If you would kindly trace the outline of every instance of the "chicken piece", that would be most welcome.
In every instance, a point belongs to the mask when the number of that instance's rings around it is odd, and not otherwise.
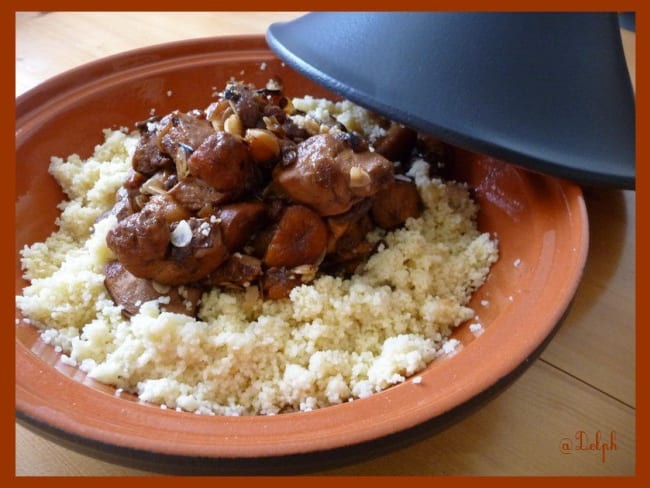
[[[132,164],[133,169],[137,172],[146,175],[151,175],[163,169],[172,167],[173,163],[172,159],[169,155],[164,153],[159,146],[157,133],[154,131],[143,131],[141,135],[133,155]]]
[[[371,199],[366,199],[352,207],[352,209],[343,214],[330,217],[325,219],[329,232],[329,237],[327,249],[327,253],[334,253],[343,246],[347,246],[343,242],[349,242],[349,237],[351,233],[357,233],[349,230],[363,223],[363,238],[373,227],[372,222],[367,219],[367,215],[371,208],[373,203]],[[341,243],[338,241],[343,240]]]
[[[108,246],[129,271],[138,277],[149,278],[149,263],[159,261],[165,258],[170,241],[171,231],[165,217],[153,209],[145,207],[141,211],[130,215],[119,222],[117,226],[110,230],[107,234],[106,240]]]
[[[247,146],[240,138],[225,132],[216,132],[206,139],[194,152],[187,161],[188,168],[191,175],[202,179],[210,186],[220,192],[229,193],[240,196],[250,191],[257,186],[259,178],[256,166],[250,158]]]
[[[234,105],[235,111],[242,123],[244,128],[256,128],[260,119],[262,118],[263,102],[262,98],[254,91],[247,86],[241,83],[230,83],[224,91],[224,98],[231,101]]]
[[[291,268],[306,264],[314,264],[319,262],[325,254],[328,240],[328,233],[327,228],[320,216],[310,209],[301,205],[293,205],[286,208],[272,235],[270,242],[265,252],[263,262],[270,267],[284,267]]]
[[[115,215],[118,221],[120,221],[136,212],[137,210],[133,201],[129,196],[128,192],[124,187],[120,187],[116,193],[116,199],[115,203],[109,212],[107,212],[101,216],[98,220],[102,219],[109,214]]]
[[[422,158],[430,164],[430,177],[439,177],[445,179],[450,177],[450,165],[453,159],[453,150],[449,145],[430,135],[426,134],[419,134],[416,147],[419,154]]]
[[[368,141],[357,132],[342,131],[335,134],[336,137],[344,141],[354,152],[359,153],[365,152],[369,151],[369,146]]]
[[[287,269],[282,267],[283,268],[270,268],[265,272],[261,281],[261,285],[262,293],[264,297],[272,300],[276,300],[288,297],[292,289],[297,286],[301,285],[303,281],[300,275],[293,273]]]
[[[358,271],[359,266],[365,263],[370,255],[375,251],[376,246],[364,239],[364,240],[357,241],[356,245],[343,249],[336,253],[328,254],[321,266],[320,270],[326,273],[335,275],[339,274],[346,275],[350,275]]]
[[[215,132],[210,122],[203,118],[199,117],[198,113],[185,113],[178,111],[174,111],[161,119],[159,123],[160,128],[158,131],[158,144],[161,150],[176,160],[177,151],[182,148],[185,151],[190,153],[200,146],[202,142]]]
[[[205,281],[207,285],[213,285],[229,287],[242,287],[247,286],[262,276],[262,261],[252,256],[236,253],[228,258],[225,262],[208,276]]]
[[[374,246],[366,240],[366,236],[375,227],[368,213],[372,205],[372,200],[368,199],[357,205],[350,211],[345,214],[328,218],[327,223],[330,230],[330,239],[328,245],[328,253],[322,265],[322,269],[326,272],[334,274],[341,272],[345,274],[350,274],[372,253]]]
[[[330,134],[318,134],[298,144],[296,158],[290,165],[277,165],[273,173],[274,182],[294,201],[311,207],[323,216],[337,215],[347,211],[356,203],[366,197],[372,196],[391,182],[393,177],[393,164],[378,153],[366,152],[355,153],[342,137]]]
[[[229,257],[229,252],[223,241],[219,224],[216,219],[191,217],[192,218],[172,224],[172,238],[168,258],[162,262],[156,263],[155,270],[151,278],[163,284],[176,285],[189,283],[203,279],[222,264]],[[185,230],[179,232],[179,226]],[[186,232],[188,226],[190,233]]]
[[[274,122],[274,126],[271,130],[284,140],[291,141],[301,141],[308,138],[310,135],[308,131],[302,127],[298,127],[292,119],[288,117],[286,113],[281,106],[269,104],[263,107],[263,116]],[[284,98],[286,105],[286,98]],[[269,127],[267,123],[267,130]]]
[[[421,156],[430,163],[434,163],[446,160],[449,152],[449,147],[439,139],[433,136],[426,134],[419,134],[417,140],[417,144],[416,146]]]
[[[146,205],[146,207],[162,216],[167,223],[177,222],[188,218],[191,216],[191,212],[185,206],[181,205],[167,193],[163,194],[152,195]]]
[[[220,220],[223,242],[230,251],[234,252],[242,248],[263,225],[267,221],[266,206],[260,202],[242,202],[225,206],[219,209],[217,215]]]
[[[407,161],[410,157],[411,153],[415,146],[417,141],[417,132],[413,130],[396,123],[392,123],[386,134],[374,143],[375,151],[392,161]]]
[[[301,141],[306,139],[310,137],[309,132],[303,128],[296,125],[292,119],[288,118],[281,125],[282,130],[289,139],[293,141]]]
[[[378,193],[375,199],[371,210],[371,214],[374,221],[379,227],[388,230],[394,229],[400,226],[410,217],[418,218],[422,210],[422,202],[417,187],[413,182],[400,179],[395,179],[393,184]]]
[[[227,201],[231,198],[231,194],[218,191],[199,178],[190,176],[181,180],[169,190],[169,195],[181,205],[190,210],[196,212],[207,206],[213,206],[218,205]]]
[[[127,317],[133,316],[139,312],[140,305],[145,302],[162,298],[160,302],[160,308],[164,311],[195,316],[202,293],[201,289],[194,287],[172,287],[156,284],[149,280],[139,278],[130,273],[119,261],[110,261],[105,268],[105,287],[116,305],[122,306],[122,313]]]
[[[349,223],[346,230],[337,240],[333,253],[345,256],[351,252],[356,257],[360,251],[359,244],[365,241],[366,236],[374,227],[373,222],[367,214],[363,214],[359,219]]]
[[[158,121],[152,119],[138,124],[141,134],[132,161],[133,169],[148,176],[162,170],[172,169],[176,165],[176,170],[182,178],[186,174],[186,159],[214,130],[210,122],[200,117],[198,112],[184,113],[175,110]],[[150,127],[149,123],[157,123]]]
[[[119,222],[117,226],[108,232],[106,240],[108,246],[127,270],[139,278],[152,279],[162,284],[173,285],[181,285],[202,279],[219,266],[228,257],[228,251],[222,241],[219,224],[208,219],[193,218],[170,223],[166,219],[166,215],[157,206],[148,204],[140,211]]]

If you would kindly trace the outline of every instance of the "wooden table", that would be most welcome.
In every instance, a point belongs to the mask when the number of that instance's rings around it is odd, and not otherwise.
[[[589,256],[583,280],[571,311],[557,334],[538,360],[509,388],[479,411],[437,435],[375,459],[318,473],[330,475],[634,475],[635,468],[635,193],[630,191],[584,189],[591,227]],[[186,38],[264,32],[271,22],[293,18],[300,13],[190,13],[30,13],[16,14],[16,96],[60,72],[103,56],[143,46]],[[16,475],[147,475],[151,473],[125,467],[77,453],[45,439],[16,423]],[[603,457],[600,451],[576,450],[576,435],[583,435],[585,441],[593,442],[598,432],[605,441],[615,435],[615,447]],[[631,73],[634,78],[635,35],[624,30],[623,37]],[[574,450],[562,449],[565,439],[573,440]]]

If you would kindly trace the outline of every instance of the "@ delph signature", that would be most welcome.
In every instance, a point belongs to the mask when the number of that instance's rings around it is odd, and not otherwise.
[[[609,435],[607,438],[598,430],[592,438],[584,431],[580,430],[575,433],[572,439],[568,437],[563,438],[560,442],[560,451],[564,454],[570,454],[574,452],[585,451],[600,452],[601,456],[601,462],[606,462],[607,451],[617,451],[616,436],[616,431],[610,431]]]

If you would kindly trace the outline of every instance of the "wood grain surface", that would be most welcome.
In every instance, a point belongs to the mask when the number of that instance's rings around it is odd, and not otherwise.
[[[315,473],[321,475],[633,475],[636,468],[635,395],[635,192],[584,188],[590,223],[590,246],[587,266],[572,309],[554,338],[538,360],[506,390],[475,413],[439,434],[376,458]],[[127,13],[20,12],[16,14],[16,97],[54,75],[97,58],[134,48],[181,39],[222,35],[264,33],[270,23],[297,17],[299,12],[203,12]],[[16,423],[16,476],[136,476],[156,473],[129,468],[71,450],[36,434],[21,424]],[[635,36],[630,31],[621,31],[631,76],[635,74]],[[578,449],[580,436],[585,443],[592,443],[599,432],[605,441],[614,440],[613,448],[603,454],[602,450]]]

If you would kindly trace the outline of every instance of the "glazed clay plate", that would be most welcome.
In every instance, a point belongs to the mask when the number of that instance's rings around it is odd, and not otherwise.
[[[116,396],[113,388],[88,379],[82,372],[62,362],[58,353],[40,340],[35,327],[16,325],[16,410],[18,418],[32,428],[82,449],[120,462],[135,461],[167,468],[184,465],[246,470],[293,470],[342,458],[335,453],[367,455],[384,440],[383,449],[398,447],[399,433],[419,431],[422,425],[438,427],[512,377],[538,353],[565,313],[576,290],[586,258],[588,235],[587,219],[581,190],[574,184],[527,171],[502,161],[458,150],[455,178],[468,182],[480,204],[479,228],[494,234],[499,239],[500,257],[484,286],[474,296],[471,304],[479,313],[485,332],[476,338],[464,323],[454,334],[463,346],[453,357],[437,359],[422,374],[419,384],[410,380],[367,398],[310,412],[251,417],[219,417],[164,410],[127,395]],[[16,99],[16,249],[45,238],[55,229],[56,205],[64,196],[47,171],[50,156],[77,153],[86,158],[102,139],[102,128],[128,126],[146,118],[154,107],[157,113],[205,107],[213,91],[233,76],[263,86],[272,75],[282,77],[286,95],[333,96],[286,66],[270,52],[261,36],[194,40],[142,49],[106,58],[60,75]],[[16,295],[25,286],[16,252]],[[480,307],[481,300],[488,300],[490,307]],[[297,460],[287,464],[287,455]]]

